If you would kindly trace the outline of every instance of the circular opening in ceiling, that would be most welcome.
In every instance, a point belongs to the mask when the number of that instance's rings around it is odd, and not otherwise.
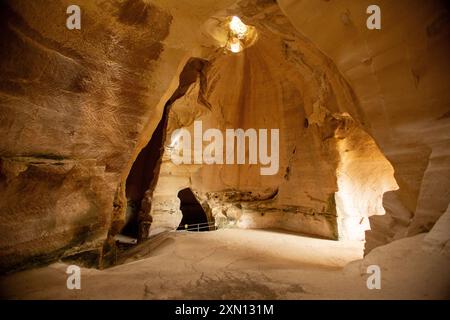
[[[256,28],[254,26],[247,24],[239,17],[235,15],[232,16],[225,15],[221,16],[213,16],[206,21],[203,26],[203,34],[207,36],[204,43],[207,46],[212,44],[212,46],[222,48],[225,53],[237,54],[250,47],[256,42],[258,35]]]
[[[245,24],[239,17],[235,16],[230,16],[225,21],[225,25],[227,29],[227,40],[225,48],[229,51],[233,53],[238,53],[242,51],[252,45],[256,41],[257,37],[257,33],[255,27]]]

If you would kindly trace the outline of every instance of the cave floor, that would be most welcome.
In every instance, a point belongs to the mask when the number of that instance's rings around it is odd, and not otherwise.
[[[413,298],[448,298],[449,279],[446,270],[438,269],[449,265],[448,259],[438,255],[409,249],[421,243],[421,235],[394,243],[387,249],[375,251],[362,261],[363,242],[322,240],[275,231],[261,230],[224,229],[212,232],[191,233],[181,232],[172,232],[163,243],[143,259],[104,270],[81,268],[81,290],[70,290],[66,288],[67,264],[57,263],[41,268],[16,273],[0,278],[1,297],[9,299],[346,299]],[[382,290],[367,290],[365,267],[374,263],[380,264],[382,273]],[[408,269],[414,277],[408,278]]]

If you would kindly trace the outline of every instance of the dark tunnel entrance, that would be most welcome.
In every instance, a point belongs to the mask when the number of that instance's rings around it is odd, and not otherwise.
[[[209,231],[210,227],[208,224],[208,220],[207,215],[203,208],[198,201],[190,188],[186,188],[178,192],[178,197],[180,200],[180,209],[183,215],[182,219],[178,228],[178,230],[186,230],[186,225],[188,226],[187,230],[192,231]]]

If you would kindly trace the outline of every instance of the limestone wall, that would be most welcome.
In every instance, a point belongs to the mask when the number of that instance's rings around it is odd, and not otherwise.
[[[152,230],[176,227],[181,218],[176,195],[183,187],[191,187],[216,221],[241,228],[277,228],[335,239],[362,239],[366,230],[367,250],[396,239],[428,231],[447,209],[450,197],[449,111],[450,91],[449,32],[448,5],[439,0],[377,1],[382,11],[382,30],[368,30],[365,26],[369,1],[220,0],[177,0],[77,1],[82,10],[82,30],[66,29],[66,9],[70,0],[2,1],[0,13],[0,136],[0,270],[12,270],[74,253],[94,251],[100,265],[113,252],[113,238],[123,227],[126,209],[125,182],[134,161],[149,141],[161,117],[164,106],[179,87],[180,73],[190,58],[201,58],[208,63],[171,106],[166,145],[170,145],[170,133],[183,126],[193,132],[193,120],[202,120],[204,128],[280,129],[280,163],[277,175],[261,176],[259,165],[198,165],[175,166],[165,157],[151,203]],[[236,14],[247,24],[255,27],[258,35],[242,53],[232,54],[220,46],[225,34],[219,22]]]

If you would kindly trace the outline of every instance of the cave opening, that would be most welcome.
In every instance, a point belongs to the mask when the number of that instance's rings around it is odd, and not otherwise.
[[[141,151],[133,164],[126,181],[126,189],[127,205],[125,223],[121,234],[135,238],[139,238],[139,212],[141,211],[142,201],[147,190],[150,190],[156,179],[159,172],[159,163],[161,159],[163,151],[163,145],[165,137],[165,130],[168,114],[169,102],[164,107],[163,115],[154,132],[149,142]]]
[[[179,76],[179,85],[169,100],[165,104],[162,116],[147,145],[141,150],[133,164],[126,180],[126,187],[125,192],[127,203],[125,218],[125,222],[120,234],[141,241],[148,237],[150,225],[152,219],[150,215],[152,193],[155,188],[157,183],[164,151],[164,145],[167,133],[167,126],[171,105],[178,99],[185,95],[190,86],[199,78],[201,86],[204,87],[205,83],[204,69],[208,66],[208,61],[198,58],[192,58],[187,61]],[[143,200],[150,200],[150,203]]]
[[[183,215],[178,230],[199,231],[209,231],[211,228],[208,218],[207,214],[199,202],[190,188],[185,188],[178,192],[178,197],[180,200],[180,209]]]

